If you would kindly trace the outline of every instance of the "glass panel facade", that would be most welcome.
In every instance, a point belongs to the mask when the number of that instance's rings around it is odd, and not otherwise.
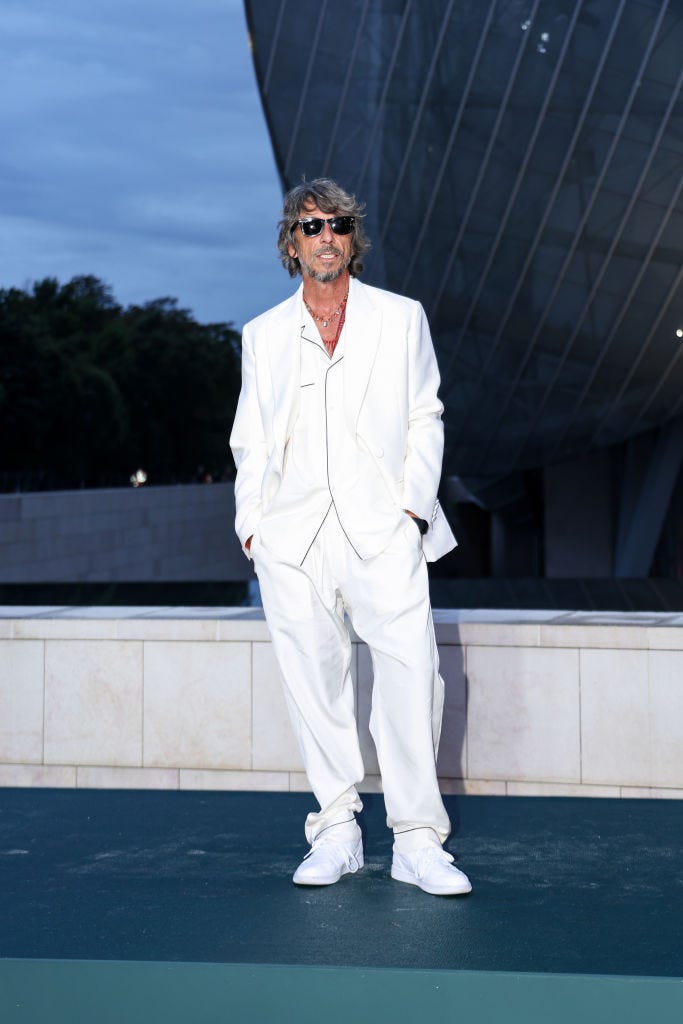
[[[375,246],[366,264],[366,281],[419,298],[430,317],[442,372],[447,436],[446,471],[476,482],[528,469],[626,439],[683,412],[683,342],[674,331],[683,325],[683,290],[679,274],[683,254],[683,4],[653,0],[348,0],[344,5],[316,0],[260,0],[246,3],[256,69],[283,185],[327,173],[367,201],[367,228]]]

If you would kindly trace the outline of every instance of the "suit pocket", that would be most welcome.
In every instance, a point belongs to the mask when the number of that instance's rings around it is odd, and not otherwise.
[[[415,519],[406,512],[404,512],[405,518],[410,521],[407,526],[407,534],[412,547],[416,547],[422,548],[422,544],[423,536],[421,532],[419,524]]]

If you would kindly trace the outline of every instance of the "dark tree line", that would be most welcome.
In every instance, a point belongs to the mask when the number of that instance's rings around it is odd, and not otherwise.
[[[31,290],[0,289],[0,489],[7,491],[124,485],[140,466],[147,472],[150,484],[194,481],[201,466],[217,480],[233,469],[227,441],[240,387],[239,335],[227,324],[201,325],[173,299],[165,298],[125,308],[117,303],[106,285],[94,276],[79,276],[62,285],[50,277],[34,284]]]

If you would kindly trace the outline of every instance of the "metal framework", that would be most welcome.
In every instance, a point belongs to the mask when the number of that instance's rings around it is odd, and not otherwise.
[[[365,277],[371,283],[420,298],[430,316],[442,373],[446,417],[446,471],[460,475],[473,493],[487,493],[486,481],[622,440],[683,412],[683,343],[675,338],[675,327],[683,327],[683,71],[683,7],[668,0],[349,0],[342,6],[324,0],[246,0],[258,80],[283,185],[322,173],[334,176],[367,200],[367,227],[374,244]],[[660,301],[651,323],[645,321],[653,281]],[[332,48],[338,59],[315,62]],[[620,353],[628,337],[628,366]]]
[[[633,106],[643,75],[651,57],[668,4],[665,0],[657,18],[640,63],[633,76],[631,88],[599,174],[593,185],[590,195],[575,229],[572,240],[566,250],[562,265],[539,317],[518,369],[508,387],[506,396],[500,406],[491,430],[489,442],[483,451],[481,459],[475,471],[479,470],[494,444],[496,433],[514,396],[523,374],[534,352],[560,289],[564,282],[585,227],[599,195]],[[511,460],[515,465],[538,422],[538,411],[525,437],[515,450]],[[546,388],[540,404],[544,407],[550,390]]]
[[[475,390],[480,390],[499,351],[505,330],[533,262],[537,255],[539,245],[558,197],[571,161],[575,154],[578,141],[582,132],[615,37],[621,20],[626,0],[621,0],[612,22],[608,36],[595,70],[573,132],[566,149],[565,156],[542,214],[522,266],[513,282],[513,288],[503,311],[499,318],[498,327],[489,347],[475,385]],[[464,328],[457,342],[460,343],[465,332]],[[468,313],[471,322],[473,313]],[[466,416],[466,410],[462,410],[462,414]]]

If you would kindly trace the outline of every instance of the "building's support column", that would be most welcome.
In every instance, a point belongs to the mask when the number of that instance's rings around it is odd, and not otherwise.
[[[683,416],[660,428],[656,443],[647,464],[643,466],[642,453],[634,442],[629,445],[624,477],[623,496],[615,555],[615,576],[623,578],[646,577],[649,573],[671,498],[683,460]]]
[[[634,515],[653,453],[657,437],[657,430],[652,430],[632,438],[622,446],[624,456],[617,500],[616,517],[615,564],[617,553],[622,550]]]
[[[603,449],[582,458],[547,466],[544,473],[544,511],[545,576],[551,578],[609,578],[613,572],[612,551],[613,540],[612,513],[612,478],[610,450]]]
[[[511,521],[502,515],[493,513],[490,522],[490,576],[501,578],[514,578],[537,577],[541,575],[541,556],[538,532],[530,516],[526,521]]]

